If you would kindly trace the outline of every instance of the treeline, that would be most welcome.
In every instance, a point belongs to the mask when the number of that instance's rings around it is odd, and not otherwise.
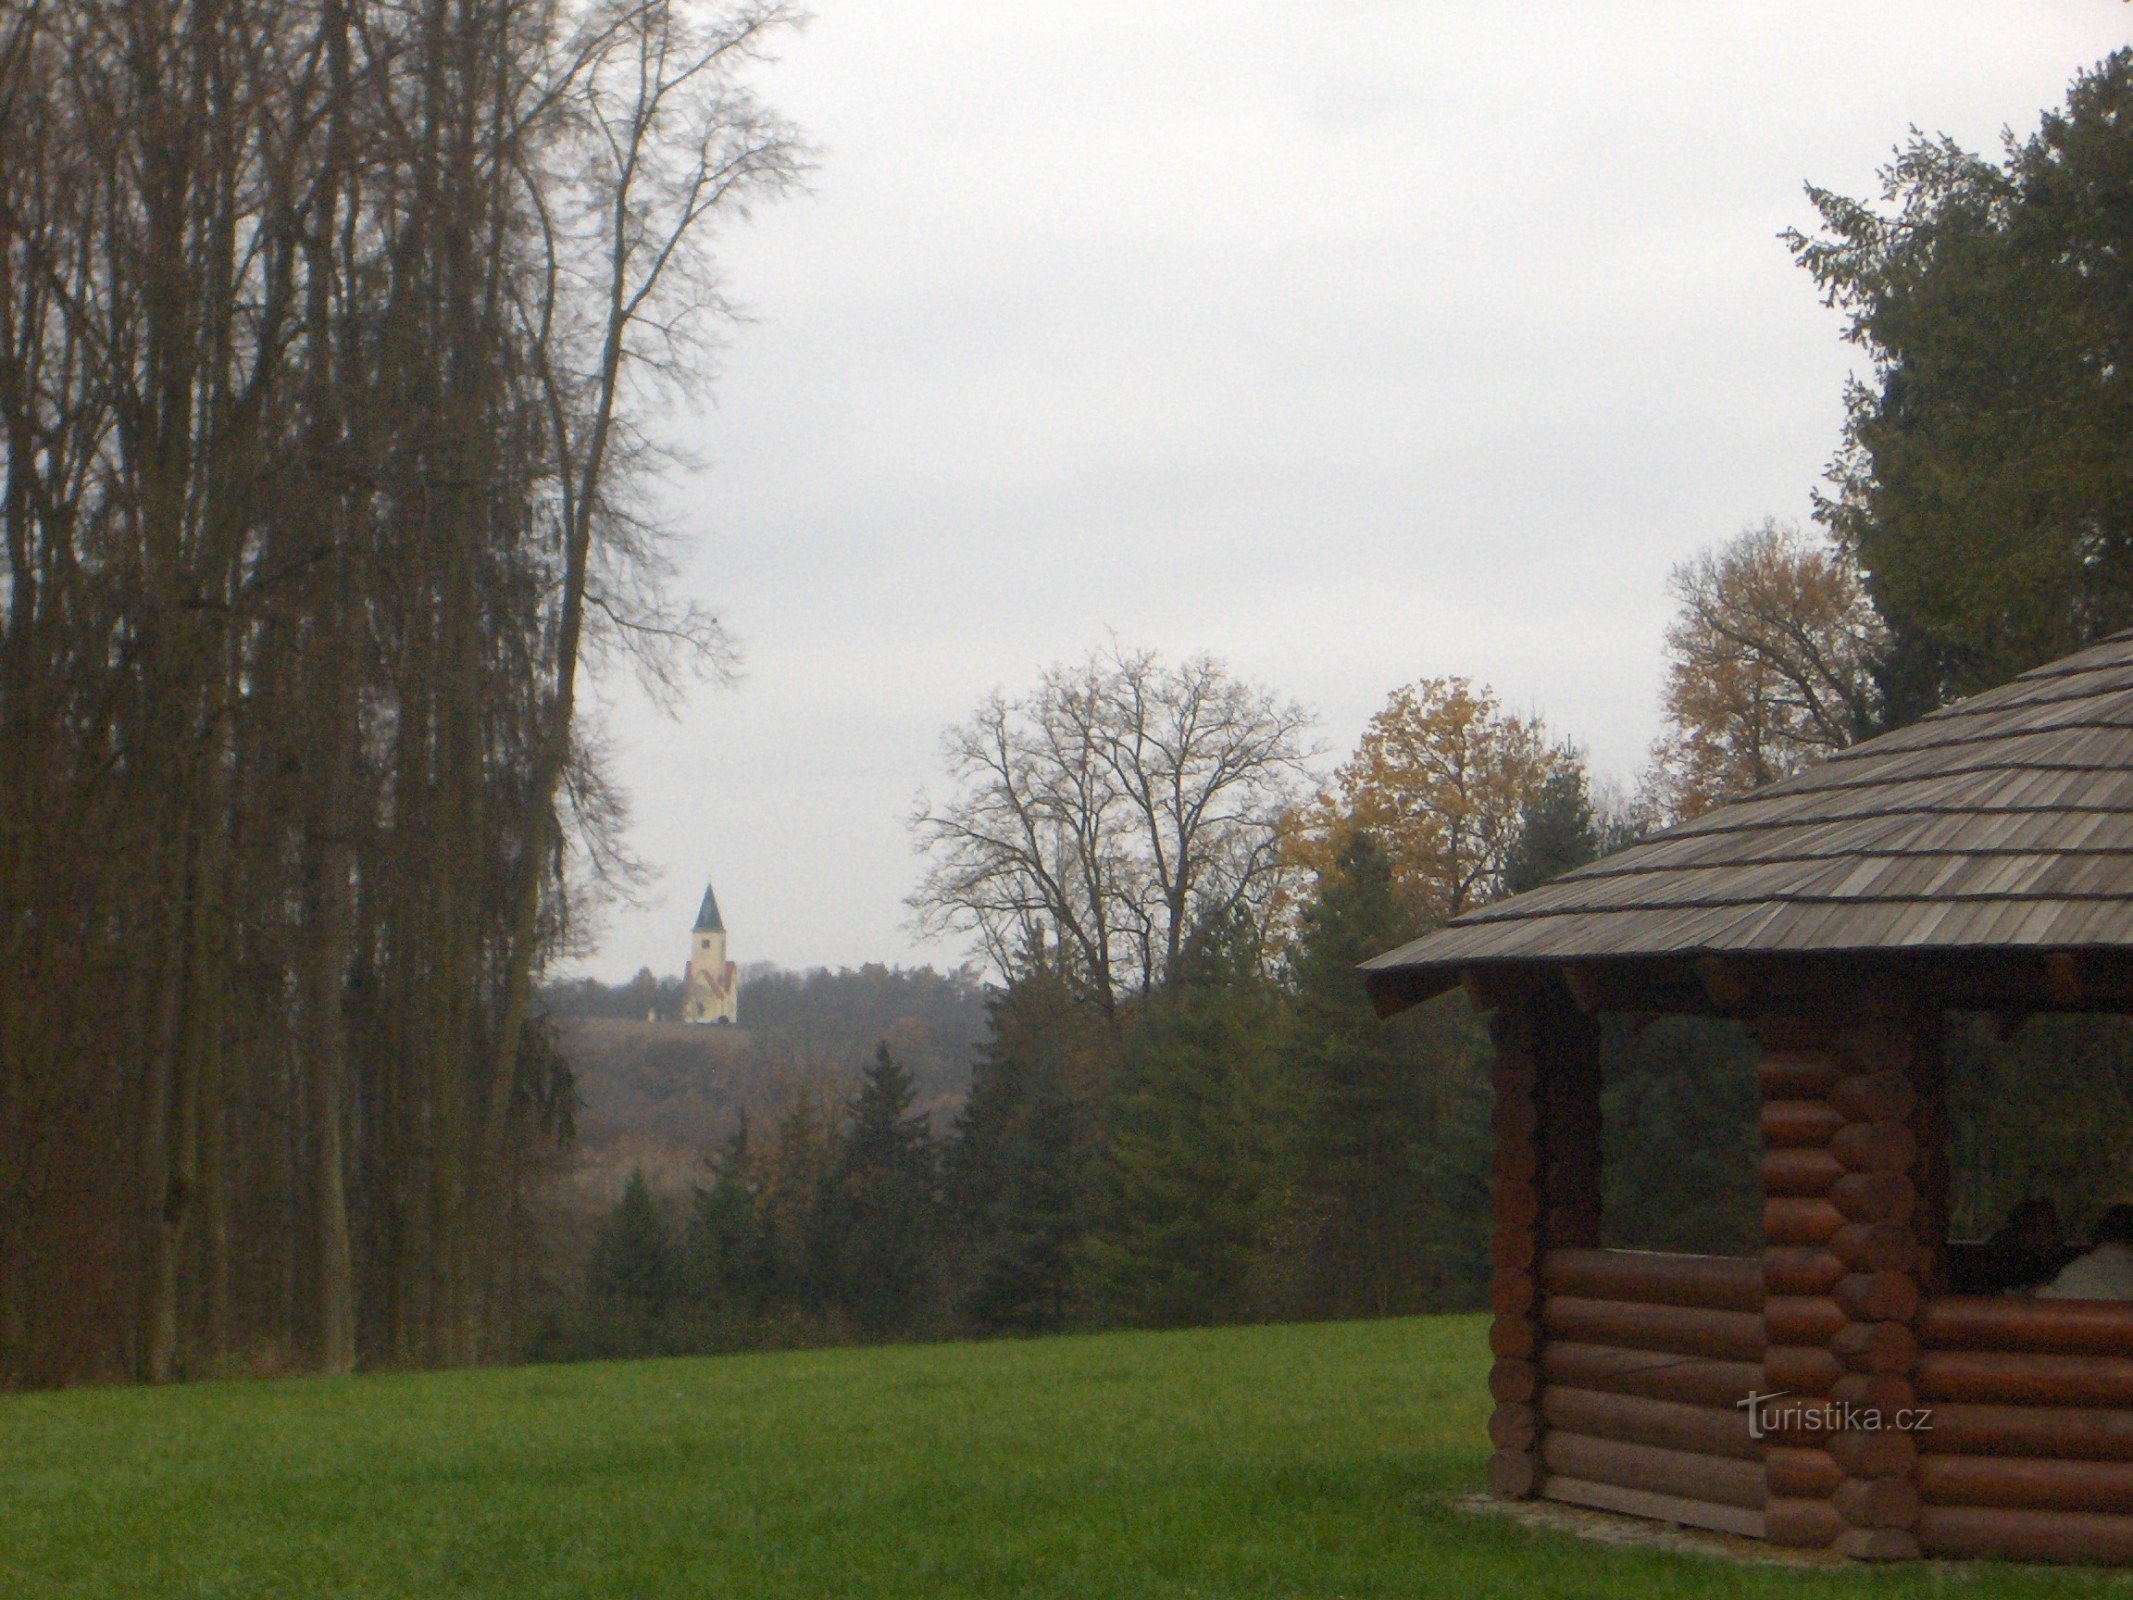
[[[576,860],[605,861],[618,815],[578,730],[577,672],[592,651],[637,649],[653,671],[720,658],[715,623],[660,602],[656,540],[636,515],[641,402],[717,311],[705,231],[737,201],[782,187],[796,164],[792,136],[753,102],[740,75],[781,13],[613,0],[526,7],[509,0],[73,0],[0,11],[0,891],[0,1385],[129,1372],[153,1380],[249,1363],[466,1362],[512,1347],[521,1225],[570,1088],[528,1006],[540,963],[572,937]]]
[[[765,961],[742,969],[736,1023],[749,1037],[748,1046],[796,1078],[857,1080],[880,1042],[888,1042],[914,1074],[923,1093],[959,1092],[968,1077],[968,1064],[985,1029],[985,990],[974,966],[941,972],[929,965],[907,968],[872,962],[853,968],[790,970]],[[680,1021],[683,990],[679,977],[659,977],[646,968],[624,983],[608,984],[590,976],[554,981],[540,989],[540,1010],[557,1019],[597,1018],[632,1021]]]
[[[1244,918],[1205,923],[1186,937],[1172,983],[1103,1015],[1055,963],[1035,960],[995,995],[968,1097],[951,1127],[936,1130],[919,1110],[913,1079],[885,1044],[855,1094],[838,1104],[803,1093],[769,1127],[744,1127],[715,1157],[686,1206],[666,1208],[640,1181],[621,1200],[593,1252],[584,1306],[549,1354],[712,1348],[821,1339],[1390,1312],[1468,1305],[1479,1290],[1487,1207],[1486,1039],[1456,1001],[1381,1027],[1356,982],[1353,960],[1403,931],[1382,856],[1362,847],[1308,922],[1293,970],[1276,973]]]
[[[800,1094],[767,1126],[747,1126],[716,1155],[684,1204],[634,1183],[602,1230],[579,1305],[541,1348],[551,1354],[719,1348],[804,1340],[1388,1314],[1476,1305],[1486,1283],[1490,1153],[1487,1033],[1456,994],[1383,1022],[1370,1006],[1357,965],[1433,924],[1452,899],[1472,904],[1592,859],[1624,832],[1596,815],[1577,756],[1466,686],[1422,685],[1398,695],[1348,777],[1308,808],[1292,785],[1298,730],[1282,703],[1204,660],[1177,667],[1113,651],[979,716],[1025,758],[972,771],[919,825],[955,831],[954,885],[986,884],[983,904],[929,907],[936,915],[1017,917],[990,935],[1016,954],[991,1002],[967,1098],[950,1128],[929,1125],[909,1074],[886,1043],[849,1099]],[[1708,1025],[1683,1023],[1610,1041],[1610,1107],[1624,1130],[1610,1224],[1619,1243],[1748,1249],[1759,1221],[1747,1052]],[[1397,742],[1420,769],[1459,777],[1401,819],[1365,803],[1384,794],[1378,754]],[[982,873],[970,817],[1017,807],[1061,853],[1012,859],[993,829]],[[1111,804],[1113,782],[1178,806],[1173,815]],[[1682,1160],[1681,1144],[1730,1119],[1699,1160]],[[1082,938],[1108,906],[1126,933]],[[1045,718],[1074,716],[1072,742],[1043,733]],[[1119,963],[1108,979],[1087,961],[1107,948]],[[1188,890],[1165,901],[1164,874]]]
[[[744,1111],[767,1124],[803,1093],[831,1105],[854,1091],[880,1043],[887,1042],[913,1080],[921,1107],[944,1132],[968,1090],[974,1056],[986,1030],[986,992],[974,972],[866,965],[859,968],[787,973],[765,964],[742,982],[740,1026],[644,1026],[646,1009],[625,1002],[659,983],[649,974],[612,987],[579,980],[543,989],[556,1025],[557,1048],[571,1070],[580,1101],[568,1189],[574,1208],[610,1202],[633,1166],[642,1167],[656,1187],[684,1187]]]

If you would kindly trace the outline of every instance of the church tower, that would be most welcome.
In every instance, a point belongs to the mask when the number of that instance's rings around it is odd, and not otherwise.
[[[733,1023],[737,1017],[737,976],[735,964],[727,958],[727,937],[712,887],[708,883],[691,936],[691,954],[685,970],[682,1019],[692,1023]]]

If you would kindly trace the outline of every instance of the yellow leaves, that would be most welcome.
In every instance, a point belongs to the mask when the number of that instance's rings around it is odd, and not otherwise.
[[[1493,692],[1462,677],[1428,678],[1396,690],[1370,723],[1353,756],[1336,771],[1331,789],[1318,795],[1291,823],[1286,845],[1290,860],[1317,872],[1328,871],[1343,842],[1358,829],[1373,832],[1386,850],[1396,885],[1421,916],[1437,922],[1491,897],[1518,837],[1525,805],[1549,777],[1574,762],[1574,754],[1550,742],[1541,720],[1506,714]]]

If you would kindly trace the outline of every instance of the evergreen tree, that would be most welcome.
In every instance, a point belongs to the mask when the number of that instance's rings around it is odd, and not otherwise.
[[[672,1242],[641,1168],[633,1170],[624,1192],[601,1225],[589,1266],[589,1286],[594,1295],[634,1317],[649,1320],[663,1314],[673,1299],[677,1283],[677,1269]]]
[[[821,1309],[830,1296],[827,1196],[834,1153],[831,1132],[812,1093],[799,1094],[781,1119],[763,1166],[757,1197],[757,1218],[763,1234],[768,1296],[782,1306],[812,1311]]]
[[[1662,1017],[1637,1030],[1609,1017],[1602,1035],[1602,1171],[1605,1242],[1615,1248],[1749,1255],[1759,1246],[1761,1221],[1756,1053],[1752,1038],[1741,1024],[1706,1016]]]
[[[2019,1202],[2039,1195],[2054,1200],[2072,1238],[2081,1238],[2103,1205],[2125,1197],[2133,1183],[2133,1019],[2116,1016],[2039,1015],[2027,1018],[2010,1032],[2007,1018],[1957,1013],[1950,1015],[1945,1040],[1952,1238],[1978,1241],[1990,1236]]]
[[[1404,941],[1413,927],[1398,898],[1386,854],[1374,835],[1360,830],[1348,839],[1303,916],[1293,963],[1296,997],[1289,1037],[1290,1056],[1307,1085],[1301,1189],[1303,1246],[1313,1303],[1324,1310],[1384,1314],[1418,1304],[1423,1237],[1431,1218],[1424,1160],[1428,1132],[1420,1065],[1415,1058],[1412,1023],[1381,1023],[1369,1001],[1357,966]]]
[[[1254,1309],[1255,1273],[1265,1264],[1275,1224],[1286,1207],[1287,1143],[1295,1112],[1275,1047],[1276,997],[1262,973],[1251,928],[1239,916],[1196,928],[1180,967],[1182,981],[1137,1006],[1125,1059],[1126,1085],[1108,1123],[1098,1178],[1095,1221],[1079,1252],[1090,1295],[1104,1314],[1138,1324],[1173,1325],[1238,1320]]]
[[[990,1213],[963,1310],[981,1325],[1035,1332],[1058,1328],[1066,1319],[1072,1294],[1074,1252],[1080,1233],[1078,1111],[1064,1096],[1047,1088],[1037,1094],[1021,1120],[1011,1152],[1008,1181]]]
[[[1883,175],[1883,204],[1810,189],[1822,228],[1789,241],[1830,302],[1849,314],[1847,336],[1872,358],[1873,374],[1848,397],[1845,443],[1834,468],[1835,491],[1817,514],[1857,557],[1894,644],[1882,667],[1887,720],[1901,725],[1951,697],[1977,692],[2133,623],[2133,476],[2125,468],[2133,427],[2133,189],[2133,52],[2121,49],[2074,79],[2064,104],[1995,162],[1915,132]]]
[[[909,1075],[883,1042],[848,1110],[845,1129],[832,1171],[825,1212],[830,1278],[835,1301],[863,1331],[878,1335],[907,1321],[919,1307],[928,1287],[937,1213],[935,1150],[925,1115],[912,1112],[916,1094]]]
[[[702,1306],[716,1312],[746,1315],[760,1310],[775,1281],[775,1265],[759,1209],[748,1122],[744,1111],[734,1132],[715,1163],[710,1186],[696,1188],[685,1237],[685,1281],[691,1296]]]
[[[1564,765],[1551,773],[1523,805],[1519,835],[1505,865],[1503,887],[1507,894],[1522,893],[1598,858],[1602,848],[1585,770],[1572,755]]]
[[[1031,1330],[1060,1325],[1071,1299],[1073,1247],[1081,1231],[1088,1142],[1086,1122],[1112,1072],[1116,1034],[1040,954],[993,999],[990,1009],[991,1034],[975,1064],[970,1092],[946,1156],[947,1196],[964,1313],[983,1326]]]
[[[1422,1080],[1427,1136],[1420,1164],[1431,1195],[1431,1213],[1421,1255],[1421,1305],[1434,1309],[1473,1309],[1485,1304],[1489,1273],[1488,1243],[1493,1221],[1493,1098],[1489,1069],[1495,1054],[1487,1030],[1459,992],[1439,996],[1394,1020],[1392,1025],[1408,1030],[1416,1059],[1425,1065]]]

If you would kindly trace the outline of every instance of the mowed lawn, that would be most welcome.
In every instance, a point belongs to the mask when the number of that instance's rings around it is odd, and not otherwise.
[[[1455,1509],[1453,1498],[1478,1488],[1485,1454],[1482,1321],[1463,1317],[466,1372],[0,1397],[0,1595],[19,1600],[56,1596],[245,1597],[884,1596],[1586,1596],[2089,1593],[2119,1584],[2096,1574],[1944,1566],[1902,1572],[1746,1567],[1691,1554],[1609,1548]]]

